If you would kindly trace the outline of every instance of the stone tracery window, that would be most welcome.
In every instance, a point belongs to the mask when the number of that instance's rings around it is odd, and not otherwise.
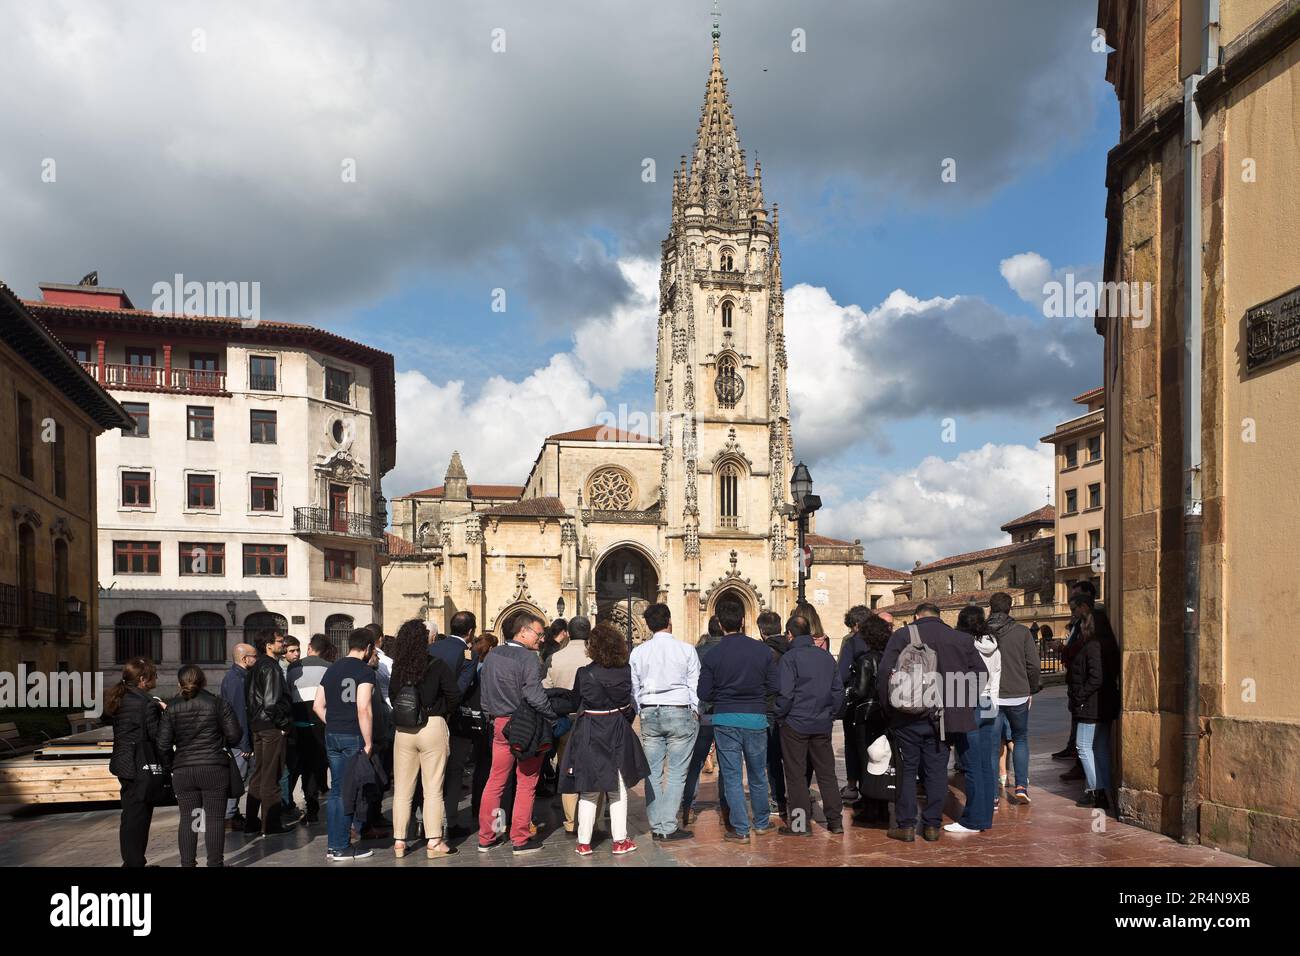
[[[715,390],[720,406],[724,408],[734,408],[742,396],[744,389],[743,380],[738,372],[735,358],[730,355],[724,355],[718,361],[717,365],[718,369]]]
[[[722,327],[725,329],[731,329],[733,326],[733,303],[729,300],[723,302],[722,307]]]
[[[722,528],[736,529],[739,525],[739,487],[740,469],[733,463],[727,462],[718,470],[719,488],[719,523]]]
[[[632,504],[633,492],[631,481],[625,472],[618,468],[608,467],[599,470],[589,478],[587,498],[591,508],[596,510],[617,511],[628,510]]]

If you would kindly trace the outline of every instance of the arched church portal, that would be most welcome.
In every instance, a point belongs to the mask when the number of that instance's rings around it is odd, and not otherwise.
[[[746,635],[756,638],[760,636],[757,625],[757,616],[759,611],[753,596],[745,588],[734,586],[728,586],[719,591],[711,597],[708,603],[704,620],[705,625],[715,613],[718,602],[727,596],[739,600],[745,611],[744,624],[742,630]]]
[[[643,612],[648,605],[659,600],[659,577],[654,564],[636,548],[625,546],[612,550],[601,559],[595,574],[597,621],[609,623],[622,633],[626,633],[628,622],[629,590],[625,582],[625,574],[630,569],[636,578],[630,593],[633,643],[637,645],[651,636],[643,618]]]

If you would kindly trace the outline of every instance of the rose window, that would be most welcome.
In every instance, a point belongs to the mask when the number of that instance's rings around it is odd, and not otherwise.
[[[630,507],[633,495],[631,483],[627,475],[618,469],[608,468],[598,472],[590,479],[588,491],[588,500],[592,508],[597,510],[616,511],[626,510]]]

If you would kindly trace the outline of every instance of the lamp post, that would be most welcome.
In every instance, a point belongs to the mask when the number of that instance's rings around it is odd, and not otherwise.
[[[556,604],[557,618],[563,618],[565,609],[565,601],[562,595],[558,599]]]
[[[635,570],[631,562],[626,562],[623,574],[623,579],[627,592],[627,643],[630,654],[633,647],[632,602],[633,590],[637,580]]]
[[[237,603],[233,600],[228,600],[225,604],[232,626],[236,624],[236,617]]]
[[[797,542],[799,566],[797,596],[797,604],[806,604],[806,585],[807,569],[804,554],[806,536],[809,516],[821,507],[821,499],[812,493],[813,482],[809,470],[801,460],[796,466],[791,476],[790,485],[795,517],[797,524]]]

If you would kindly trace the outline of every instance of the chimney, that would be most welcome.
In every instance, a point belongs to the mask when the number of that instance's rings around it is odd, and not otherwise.
[[[135,309],[126,291],[119,288],[99,287],[98,282],[98,271],[87,274],[75,285],[45,282],[38,283],[45,303],[109,310]]]

